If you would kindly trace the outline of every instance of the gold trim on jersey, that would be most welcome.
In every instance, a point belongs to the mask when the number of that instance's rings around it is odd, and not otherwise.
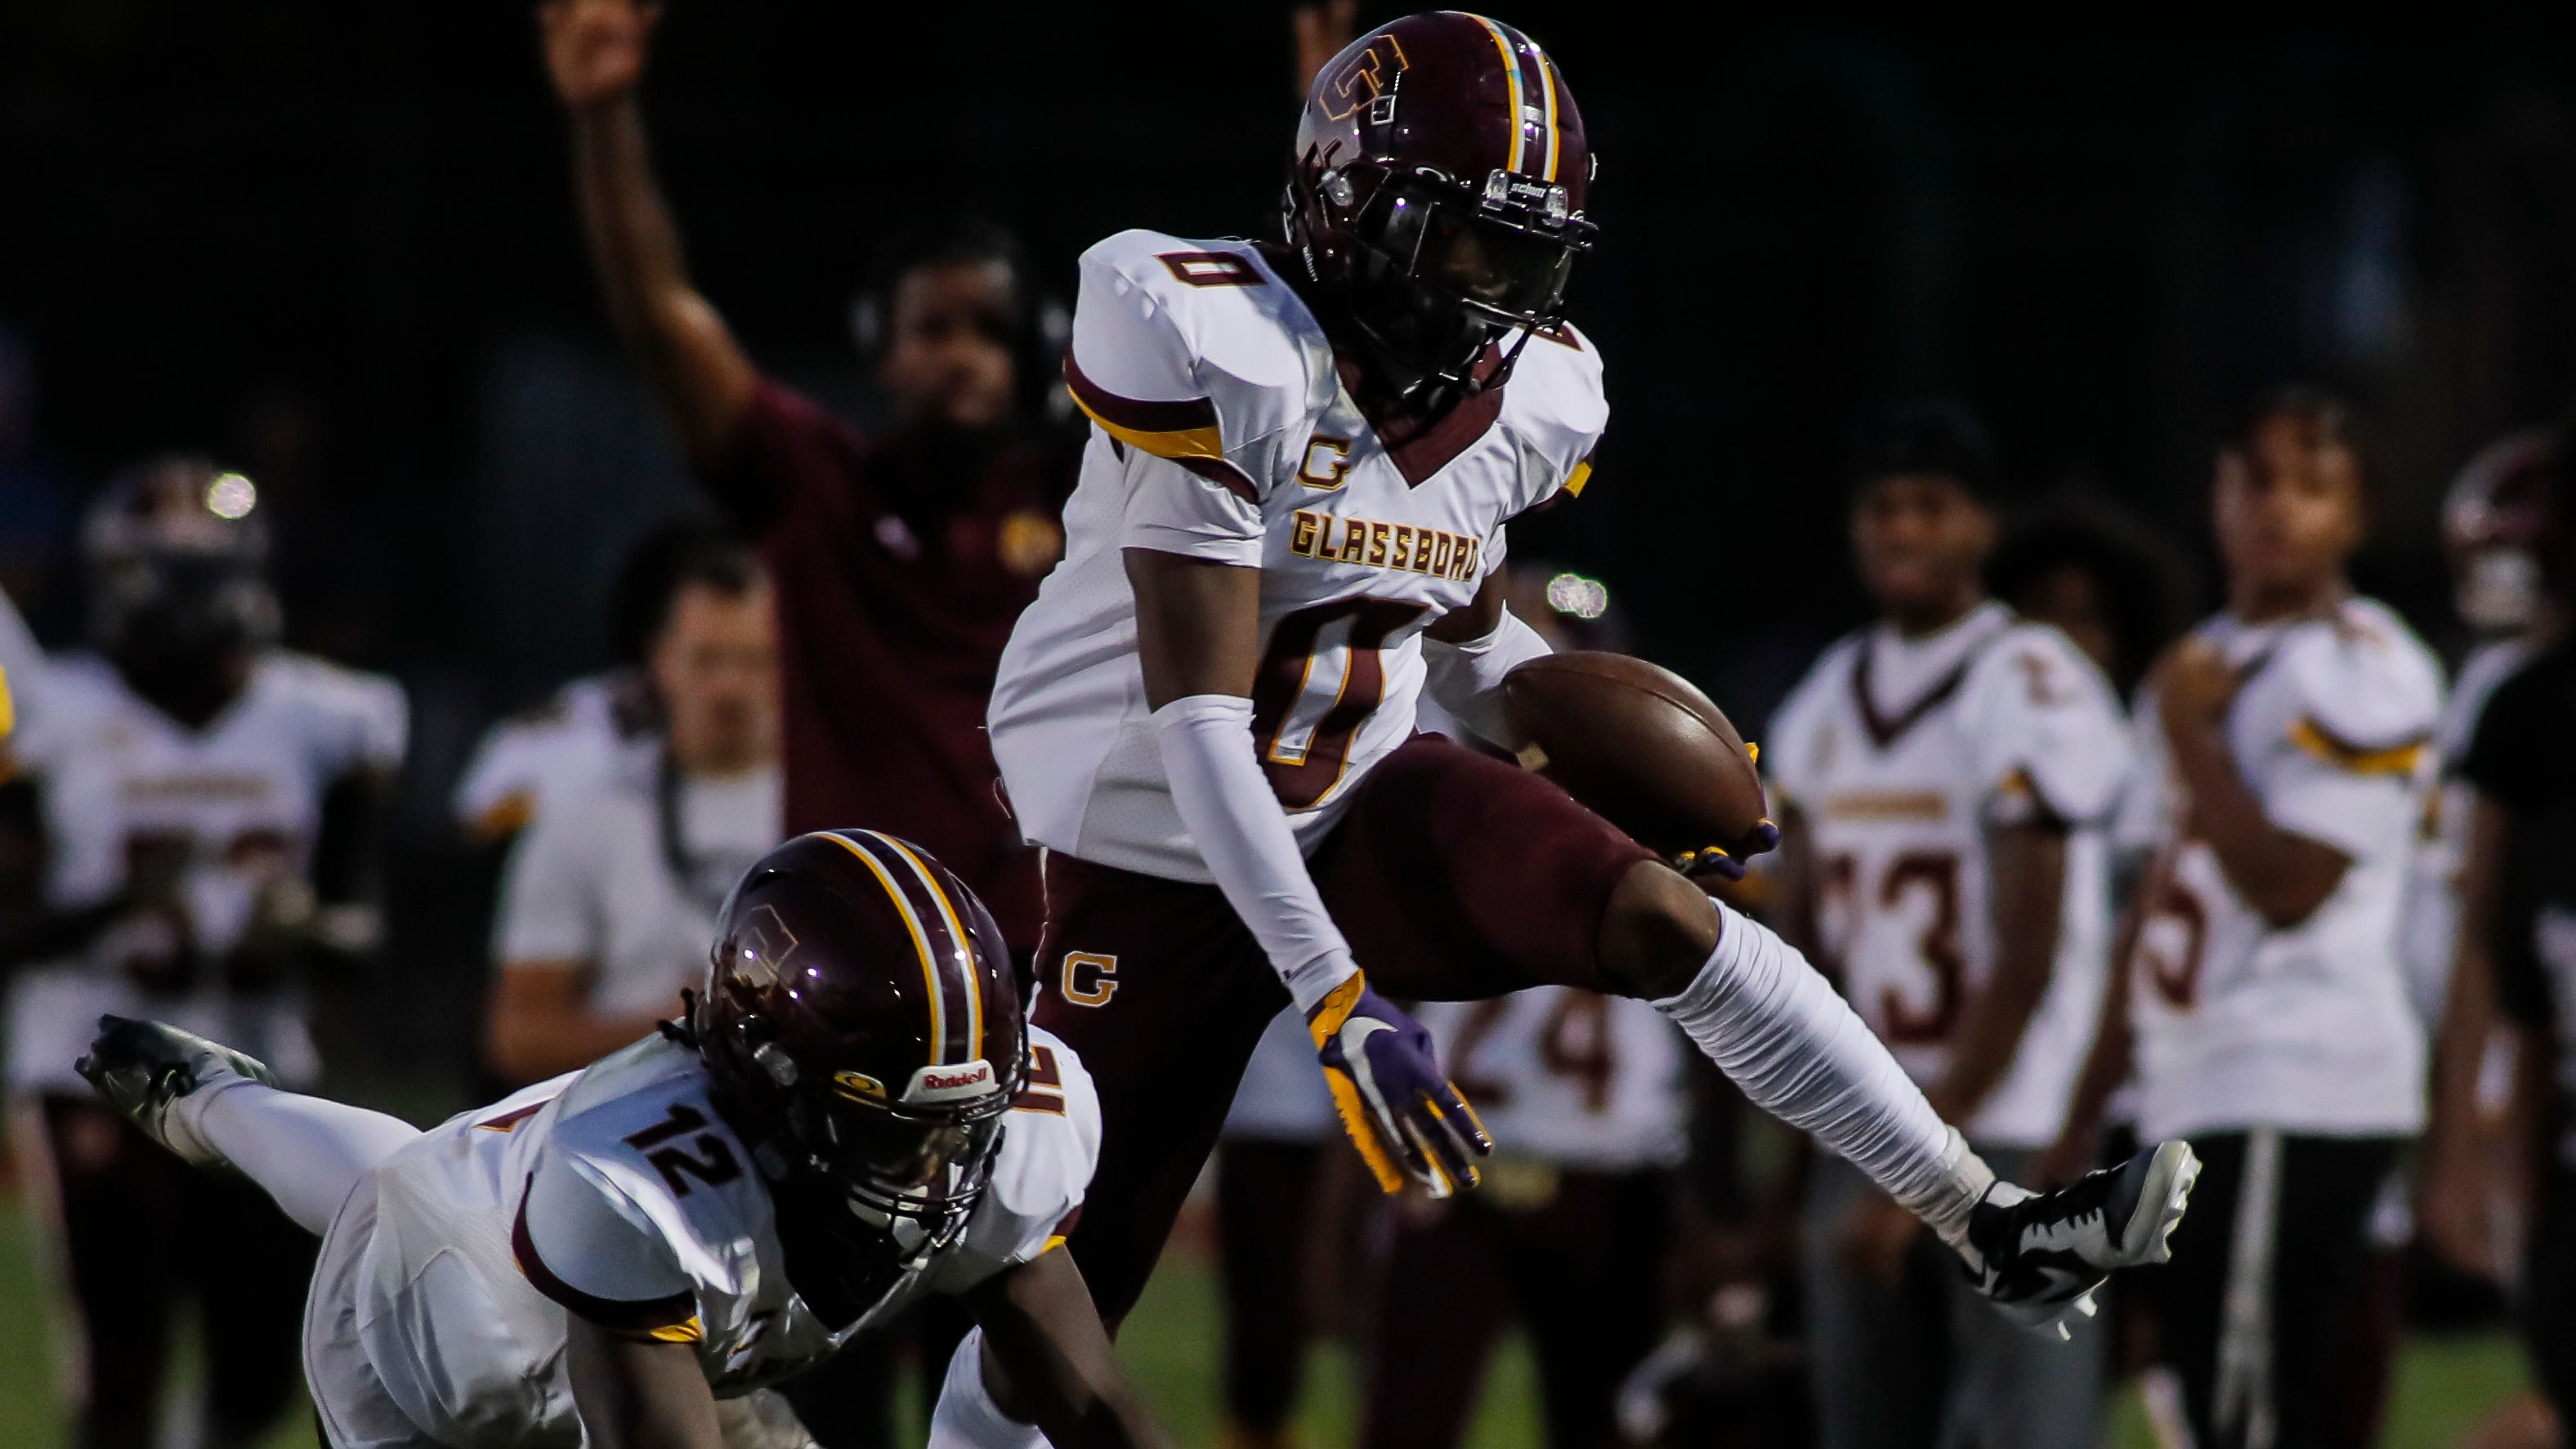
[[[1116,440],[1158,457],[1174,460],[1193,457],[1222,459],[1223,451],[1220,429],[1215,426],[1173,431],[1151,432],[1121,426],[1105,418],[1077,393],[1069,393],[1083,412]]]
[[[694,1314],[683,1322],[649,1330],[647,1337],[654,1341],[669,1343],[693,1344],[702,1342],[705,1336],[701,1319]]]
[[[1294,511],[1289,551],[1296,556],[1464,581],[1476,578],[1481,549],[1481,539],[1416,525],[1346,517],[1309,510]]]
[[[1570,496],[1579,497],[1587,484],[1593,470],[1593,464],[1588,457],[1576,465],[1567,478],[1563,486],[1564,491]]]
[[[1840,820],[1900,819],[1943,820],[1950,814],[1950,799],[1944,792],[1925,790],[1855,790],[1828,795],[1823,799],[1823,818]]]
[[[2288,738],[2296,747],[2330,765],[2361,775],[2409,776],[2416,771],[2430,748],[2428,736],[2419,736],[2396,745],[2372,749],[2346,742],[2333,734],[2311,716],[2302,716],[2289,727]]]

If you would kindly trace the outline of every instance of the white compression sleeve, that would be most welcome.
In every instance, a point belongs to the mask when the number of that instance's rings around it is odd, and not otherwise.
[[[420,1134],[419,1130],[391,1116],[316,1097],[283,1091],[244,1078],[217,1082],[173,1102],[169,1115],[176,1126],[220,1154],[270,1194],[290,1219],[319,1236],[365,1173]]]
[[[1685,992],[1655,1003],[1758,1105],[1815,1136],[1955,1244],[1963,1242],[1969,1211],[1994,1181],[1993,1173],[1940,1118],[1900,1065],[1829,983],[1773,931],[1718,902],[1722,937],[1706,966]]]
[[[1508,749],[1517,749],[1524,743],[1509,727],[1502,708],[1501,684],[1511,669],[1524,662],[1553,652],[1543,636],[1505,607],[1496,627],[1480,639],[1454,645],[1425,636],[1423,643],[1427,693],[1478,736]]]
[[[1050,1443],[1036,1426],[1008,1418],[992,1400],[986,1388],[981,1368],[982,1332],[980,1328],[969,1330],[952,1355],[931,1420],[925,1449],[1043,1449]]]
[[[1153,714],[1159,750],[1178,812],[1222,892],[1266,954],[1303,1013],[1357,971],[1345,940],[1326,910],[1279,803],[1257,761],[1251,732],[1252,702],[1239,696],[1207,694],[1175,699]]]

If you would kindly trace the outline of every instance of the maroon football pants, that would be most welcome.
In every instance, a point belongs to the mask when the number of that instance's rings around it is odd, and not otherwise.
[[[1382,1283],[1367,1369],[1361,1449],[1452,1449],[1464,1440],[1494,1345],[1506,1323],[1516,1317],[1529,1337],[1541,1390],[1550,1449],[1614,1449],[1620,1441],[1614,1414],[1617,1390],[1659,1339],[1664,1319],[1660,1288],[1672,1185],[1670,1173],[1651,1169],[1631,1173],[1561,1172],[1546,1202],[1507,1210],[1477,1195],[1442,1203],[1405,1201]]]
[[[1104,1122],[1100,1163],[1070,1244],[1104,1319],[1115,1328],[1139,1297],[1184,1199],[1213,1147],[1245,1065],[1266,1024],[1289,1000],[1271,965],[1216,886],[1172,881],[1051,853],[1046,866],[1048,910],[1035,1021],[1073,1046],[1096,1081]],[[1416,736],[1375,767],[1360,784],[1345,817],[1308,862],[1325,904],[1372,984],[1386,996],[1470,1001],[1553,983],[1606,992],[1595,947],[1610,894],[1622,876],[1654,855],[1541,778],[1436,736]]]

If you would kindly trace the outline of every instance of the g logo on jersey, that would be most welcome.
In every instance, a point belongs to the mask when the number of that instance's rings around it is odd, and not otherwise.
[[[1068,952],[1064,958],[1060,977],[1062,994],[1072,1004],[1089,1007],[1106,1006],[1120,984],[1115,980],[1117,956],[1080,952]]]
[[[1297,476],[1299,483],[1322,491],[1342,488],[1352,465],[1349,460],[1351,439],[1318,434],[1309,439]]]

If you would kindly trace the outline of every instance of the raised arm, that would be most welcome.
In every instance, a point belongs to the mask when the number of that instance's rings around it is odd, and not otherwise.
[[[549,73],[572,125],[572,161],[575,185],[592,253],[615,329],[641,357],[689,458],[703,467],[716,463],[750,406],[759,381],[756,371],[719,314],[689,280],[677,229],[651,170],[648,142],[637,92],[662,7],[629,0],[547,0],[538,11]]]

